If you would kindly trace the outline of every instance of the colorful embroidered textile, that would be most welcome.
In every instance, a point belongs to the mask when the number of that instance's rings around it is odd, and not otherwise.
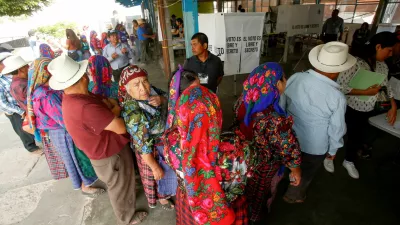
[[[263,111],[268,107],[273,104],[276,112],[281,115],[286,115],[286,113],[279,105],[279,99],[280,95],[276,85],[279,80],[284,76],[283,70],[279,64],[274,62],[268,62],[259,66],[253,70],[245,81],[243,85],[244,89],[243,93],[243,97],[246,110],[246,114],[244,119],[244,123],[249,126],[253,114]]]
[[[196,221],[200,224],[232,224],[235,219],[234,211],[229,206],[225,194],[220,185],[221,178],[216,165],[218,157],[219,139],[222,123],[222,111],[217,96],[204,87],[200,86],[193,86],[186,89],[181,95],[178,100],[177,111],[177,125],[181,138],[182,164],[185,183],[185,188],[191,210]]]
[[[109,42],[107,38],[107,33],[105,32],[102,33],[101,42],[101,48],[104,49],[104,48]]]
[[[95,31],[91,31],[90,34],[90,48],[95,52],[97,51],[95,50],[102,49],[100,41],[97,37],[97,33]]]
[[[104,56],[98,55],[94,55],[89,58],[88,69],[90,71],[90,75],[93,81],[90,82],[88,87],[89,91],[95,94],[103,96],[103,97],[117,99],[118,95],[118,84],[112,81],[112,69],[110,64],[108,60]]]
[[[55,58],[55,54],[54,52],[49,45],[45,44],[41,44],[39,47],[40,57],[43,57],[53,59]]]
[[[54,145],[51,143],[49,138],[47,134],[42,131],[41,135],[43,146],[43,151],[50,170],[50,172],[54,180],[58,180],[63,179],[68,177],[68,174],[64,163],[60,154],[56,149]]]

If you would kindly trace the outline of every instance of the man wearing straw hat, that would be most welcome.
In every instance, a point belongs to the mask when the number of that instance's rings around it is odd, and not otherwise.
[[[97,175],[107,186],[110,200],[119,224],[124,225],[131,225],[140,223],[146,218],[147,212],[136,212],[135,173],[133,163],[132,151],[129,147],[129,136],[127,136],[124,120],[120,116],[121,109],[115,100],[105,98],[89,93],[88,88],[89,79],[86,73],[88,62],[87,60],[76,62],[66,55],[63,55],[53,60],[47,68],[52,75],[49,82],[50,87],[55,90],[64,90],[62,105],[62,112],[67,130],[77,147],[83,151],[89,158]]]
[[[281,104],[294,119],[294,129],[298,138],[302,152],[302,177],[300,185],[289,187],[283,199],[290,203],[300,203],[304,201],[306,197],[306,191],[317,171],[323,163],[326,169],[332,173],[334,169],[333,160],[336,154],[337,150],[343,146],[343,137],[346,132],[345,116],[346,104],[346,99],[342,92],[339,90],[340,86],[335,82],[340,72],[345,71],[350,68],[356,63],[356,59],[348,53],[348,46],[340,42],[329,42],[329,43],[316,46],[309,52],[309,61],[314,68],[307,71],[294,74],[288,81],[285,93],[281,98]]]
[[[8,119],[9,119],[15,132],[20,138],[26,150],[27,150],[31,153],[36,154],[41,154],[44,152],[35,144],[34,136],[22,130],[22,126],[23,120],[25,116],[26,112],[20,107],[18,103],[11,94],[11,87],[12,79],[4,73],[5,70],[4,60],[12,56],[12,54],[8,52],[1,52],[0,55],[0,111],[3,111]]]

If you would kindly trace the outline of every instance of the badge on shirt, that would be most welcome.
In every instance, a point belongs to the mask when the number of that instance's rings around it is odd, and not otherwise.
[[[200,84],[208,84],[208,78],[209,78],[208,74],[202,73],[198,73],[199,78],[200,82]]]

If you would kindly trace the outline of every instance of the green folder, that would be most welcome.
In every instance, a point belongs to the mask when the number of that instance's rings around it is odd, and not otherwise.
[[[382,83],[386,77],[384,74],[382,74],[370,71],[363,69],[359,69],[356,73],[351,81],[350,80],[349,86],[352,88],[356,89],[365,90],[374,85],[378,84],[378,85],[382,84]],[[358,96],[361,100],[366,101],[373,96]]]

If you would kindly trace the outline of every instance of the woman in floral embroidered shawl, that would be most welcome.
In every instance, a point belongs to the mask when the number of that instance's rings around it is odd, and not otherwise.
[[[247,139],[253,141],[258,161],[253,165],[252,178],[249,179],[246,189],[246,195],[250,210],[250,220],[254,222],[261,219],[262,210],[267,204],[268,197],[271,192],[271,183],[272,179],[277,172],[282,163],[291,170],[291,184],[296,186],[300,183],[301,175],[301,171],[299,166],[301,162],[301,153],[299,145],[292,128],[293,122],[292,118],[287,116],[285,111],[279,105],[279,99],[286,86],[286,79],[282,68],[278,63],[270,62],[259,66],[253,70],[243,84],[244,88],[242,96],[237,104],[236,114],[240,129]]]
[[[100,95],[107,98],[118,99],[118,83],[113,81],[112,80],[112,69],[110,64],[108,60],[104,56],[98,55],[94,55],[89,58],[88,63],[88,68],[87,70],[90,80],[88,87],[89,91],[94,94]]]
[[[206,88],[201,86],[197,75],[192,72],[180,69],[174,76],[170,82],[169,105],[168,103],[169,114],[167,118],[167,130],[165,134],[164,144],[165,146],[164,153],[170,164],[177,172],[180,187],[178,188],[176,205],[177,213],[177,225],[207,224],[212,225],[227,224],[233,224],[235,221],[235,213],[228,201],[220,183],[222,179],[220,167],[217,165],[220,140],[220,135],[222,124],[222,113],[219,101],[216,95]]]
[[[160,138],[164,131],[165,127],[165,114],[166,96],[164,92],[150,85],[146,71],[136,66],[129,66],[123,70],[121,74],[119,94],[120,98],[120,103],[123,110],[122,115],[125,121],[128,133],[131,135],[131,140],[132,146],[135,152],[140,174],[148,202],[150,208],[155,208],[158,199],[164,210],[173,210],[175,206],[168,200],[172,196],[176,195],[177,181],[176,175],[172,169],[165,164],[163,153],[163,146]]]

